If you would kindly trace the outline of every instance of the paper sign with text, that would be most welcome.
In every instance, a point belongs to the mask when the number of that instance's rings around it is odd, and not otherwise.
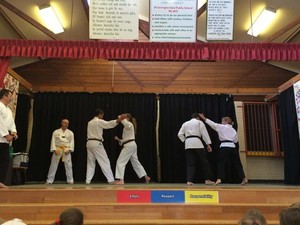
[[[188,203],[208,203],[215,204],[219,203],[219,195],[218,191],[185,191],[185,202]]]

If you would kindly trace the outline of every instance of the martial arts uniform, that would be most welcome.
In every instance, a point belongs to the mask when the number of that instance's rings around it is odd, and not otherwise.
[[[124,180],[124,175],[126,164],[127,164],[130,159],[130,161],[134,170],[139,178],[145,177],[147,175],[146,172],[141,164],[138,159],[137,152],[137,146],[135,140],[135,134],[134,127],[132,123],[126,119],[125,119],[121,121],[124,126],[122,135],[122,139],[119,142],[120,145],[123,146],[122,150],[118,158],[116,166],[116,179]]]
[[[185,144],[187,163],[187,182],[193,182],[195,172],[196,164],[196,159],[199,158],[205,180],[211,180],[213,175],[210,164],[207,159],[206,151],[205,151],[203,143],[200,139],[201,137],[207,145],[212,144],[206,128],[203,122],[194,118],[184,123],[178,133],[178,136],[181,141],[186,143]]]
[[[7,174],[9,167],[10,156],[9,155],[9,144],[6,140],[5,136],[11,133],[17,133],[16,128],[13,117],[12,112],[9,107],[5,106],[0,100],[0,183],[4,183],[6,179]]]
[[[48,174],[47,183],[52,184],[54,181],[55,175],[61,158],[64,163],[66,174],[67,179],[67,183],[73,184],[74,182],[73,178],[72,165],[71,152],[74,152],[74,135],[72,131],[68,129],[67,128],[64,132],[61,128],[56,130],[55,130],[52,135],[51,143],[50,152],[53,152],[51,163]],[[65,154],[66,151],[69,151],[69,153]],[[56,155],[55,153],[56,150]]]
[[[113,128],[118,125],[117,120],[106,121],[97,117],[95,117],[88,122],[87,133],[87,145],[86,143],[87,151],[87,165],[86,180],[86,184],[90,184],[95,172],[96,163],[96,159],[103,173],[107,179],[107,182],[110,183],[115,180],[111,169],[110,161],[104,148],[103,143],[103,129],[108,129]]]
[[[225,172],[227,171],[225,170],[227,161],[231,158],[235,170],[237,171],[239,178],[243,179],[245,176],[242,165],[240,159],[239,152],[236,148],[236,144],[238,141],[238,136],[236,131],[232,126],[231,124],[222,124],[216,123],[206,118],[205,122],[213,129],[218,133],[219,139],[221,141],[219,154],[218,171],[218,179],[225,179],[226,176]]]

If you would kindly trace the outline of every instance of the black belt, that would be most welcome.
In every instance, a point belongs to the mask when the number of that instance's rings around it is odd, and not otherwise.
[[[95,138],[89,138],[86,140],[90,141],[88,140],[94,140],[98,141],[102,143],[103,141],[103,140]]]
[[[197,138],[201,140],[201,138],[199,136],[195,135],[189,135],[191,136],[187,136],[186,139],[191,138]]]
[[[123,142],[122,146],[123,146],[128,143],[136,140],[134,139],[130,139],[128,140]]]
[[[223,140],[225,141],[221,141],[221,143],[235,143],[233,141],[227,140]]]

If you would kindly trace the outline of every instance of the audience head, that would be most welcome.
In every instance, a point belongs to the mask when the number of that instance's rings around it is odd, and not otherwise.
[[[292,206],[282,210],[279,215],[279,217],[280,225],[299,225],[300,223],[300,210],[299,205],[300,204],[296,205],[293,204]]]
[[[58,219],[51,225],[83,225],[83,214],[81,210],[77,208],[68,208],[60,214],[59,219]]]
[[[27,225],[20,219],[16,218],[11,220],[10,220],[3,223],[2,224],[0,220],[0,223],[3,225]]]
[[[255,209],[251,209],[247,211],[246,211],[243,217],[238,223],[238,225],[267,225],[266,219],[265,218],[259,210]]]

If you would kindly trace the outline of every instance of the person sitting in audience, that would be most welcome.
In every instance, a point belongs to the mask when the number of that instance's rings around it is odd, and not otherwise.
[[[81,210],[77,208],[69,208],[65,210],[60,214],[59,219],[58,219],[51,225],[83,225],[83,222],[84,218],[83,214]]]
[[[280,225],[299,225],[300,223],[300,212],[299,203],[294,203],[289,207],[285,209],[282,210],[279,215],[279,219]]]
[[[243,217],[238,223],[238,225],[267,225],[266,219],[260,211],[256,209],[251,209],[247,211],[246,211]]]

